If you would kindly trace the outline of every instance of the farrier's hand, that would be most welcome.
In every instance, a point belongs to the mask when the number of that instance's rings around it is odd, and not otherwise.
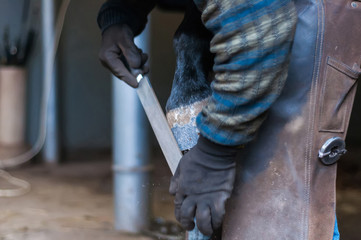
[[[137,88],[138,84],[135,76],[140,73],[147,73],[149,69],[146,63],[148,58],[148,56],[142,52],[142,50],[137,47],[134,42],[134,35],[131,29],[127,25],[123,24],[117,24],[111,26],[105,30],[102,36],[102,41],[101,48],[99,52],[99,58],[102,64],[107,68],[117,77],[125,82],[129,85]],[[136,70],[131,73],[128,69]]]
[[[235,178],[235,163],[236,157],[239,148],[218,145],[200,136],[197,144],[187,153],[183,157],[180,162],[175,174],[172,178],[170,186],[170,193],[175,196],[175,214],[176,218],[186,230],[191,230],[195,227],[194,218],[196,222],[198,228],[204,235],[209,236],[217,229],[221,226],[225,212],[225,205],[226,201],[230,196],[232,191]]]

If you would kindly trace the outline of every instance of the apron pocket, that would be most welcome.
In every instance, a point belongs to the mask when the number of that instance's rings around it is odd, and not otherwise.
[[[328,57],[327,62],[325,78],[322,84],[320,108],[319,125],[319,131],[334,132],[340,133],[345,132],[349,119],[355,94],[356,89],[355,89],[357,80],[361,73],[360,67],[356,64],[352,67],[330,57]]]

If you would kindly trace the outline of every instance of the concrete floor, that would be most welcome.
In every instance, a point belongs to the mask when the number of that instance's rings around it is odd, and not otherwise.
[[[31,192],[21,197],[9,198],[0,198],[0,240],[62,240],[67,239],[86,240],[116,240],[149,240],[154,238],[144,235],[132,235],[116,232],[113,228],[113,206],[111,190],[112,186],[109,156],[100,159],[103,160],[65,163],[55,168],[51,168],[38,164],[28,165],[10,172],[15,176],[24,179],[30,182],[32,186]],[[351,162],[346,161],[340,164],[337,197],[338,202],[337,211],[342,239],[351,240],[361,240],[361,165],[351,157]],[[152,194],[153,204],[152,211],[154,216],[160,217],[174,222],[172,198],[168,193],[168,188],[170,173],[166,166],[156,163],[163,166],[157,168],[155,176],[152,181]],[[0,179],[0,188],[8,186]]]
[[[111,164],[109,157],[102,160],[88,162],[66,163],[54,168],[50,168],[40,164],[25,166],[20,169],[10,171],[12,175],[30,182],[32,188],[30,192],[23,196],[12,198],[0,198],[0,240],[62,240],[66,239],[87,240],[111,239],[134,240],[146,240],[153,239],[144,235],[132,235],[116,232],[113,228],[113,206],[111,172],[110,168]],[[166,178],[155,178],[156,182],[152,186],[152,195],[153,201],[161,204],[153,204],[153,211],[155,216],[174,221],[172,199],[167,193],[168,185],[158,183]],[[8,188],[11,187],[0,178],[0,188]]]

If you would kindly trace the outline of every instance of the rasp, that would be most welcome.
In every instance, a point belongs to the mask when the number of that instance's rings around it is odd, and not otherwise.
[[[162,151],[172,173],[174,174],[182,155],[177,143],[169,126],[166,118],[157,98],[155,93],[147,76],[143,76],[142,74],[138,74],[137,79],[139,85],[136,89],[139,98],[142,105]]]

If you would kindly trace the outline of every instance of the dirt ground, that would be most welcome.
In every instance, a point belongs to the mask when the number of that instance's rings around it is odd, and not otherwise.
[[[84,161],[68,163],[64,163],[56,167],[47,167],[41,164],[28,165],[10,172],[15,176],[30,182],[32,187],[32,191],[22,197],[8,198],[0,198],[0,240],[62,240],[67,239],[84,240],[96,240],[100,239],[109,240],[149,240],[154,238],[144,235],[132,235],[116,232],[113,227],[113,208],[111,172],[111,162],[108,156],[95,161]],[[358,154],[353,158],[349,155],[350,161],[345,160],[340,164],[337,197],[337,212],[342,239],[349,240],[361,240],[361,163],[356,162]],[[164,165],[157,170],[153,179],[152,190],[153,205],[152,209],[153,215],[174,222],[172,200],[167,192],[170,174],[168,169]],[[0,188],[8,187],[0,178]]]
[[[128,240],[148,240],[153,238],[142,235],[133,235],[116,232],[113,227],[113,208],[111,166],[110,156],[101,159],[90,161],[84,161],[73,163],[65,163],[55,167],[47,167],[42,164],[28,165],[16,170],[8,171],[15,177],[31,182],[31,191],[27,194],[19,197],[9,198],[0,198],[0,240],[62,240],[66,239],[85,240],[96,240],[100,239],[109,240],[115,239]],[[154,178],[157,184],[152,184],[153,204],[154,216],[167,220],[174,220],[173,213],[172,199],[167,192],[168,184],[162,184],[158,182],[168,178]],[[9,184],[0,178],[0,188],[10,188]],[[164,168],[165,175],[171,175]]]

